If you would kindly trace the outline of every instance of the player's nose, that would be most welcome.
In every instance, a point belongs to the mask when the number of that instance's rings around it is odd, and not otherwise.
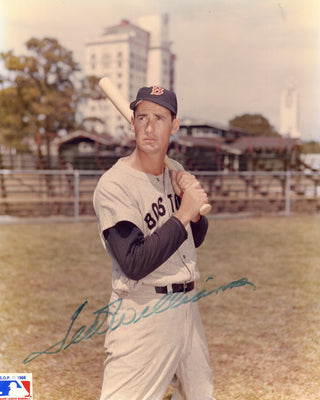
[[[154,127],[152,122],[151,119],[149,119],[146,125],[146,132],[148,133],[152,133],[154,131]]]

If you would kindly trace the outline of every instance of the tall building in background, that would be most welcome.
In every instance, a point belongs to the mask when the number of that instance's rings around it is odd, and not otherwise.
[[[174,56],[170,51],[168,15],[151,15],[145,17],[141,17],[137,25],[127,20],[123,20],[117,25],[106,28],[101,36],[88,40],[85,44],[85,74],[99,77],[108,76],[117,85],[125,97],[130,101],[134,99],[139,88],[143,86],[156,84],[173,89],[174,83]],[[88,129],[101,133],[107,133],[117,137],[129,132],[129,127],[127,123],[111,103],[107,100],[89,100],[84,108],[83,114],[93,122],[88,123]],[[102,126],[93,121],[95,117],[103,121]]]
[[[149,15],[141,17],[138,21],[139,25],[140,26],[151,34],[150,39],[150,43],[148,55],[148,60],[147,79],[146,84],[149,86],[156,84],[164,87],[168,89],[174,89],[174,65],[175,57],[171,52],[171,45],[169,31],[169,18],[167,14],[161,15]]]
[[[280,133],[281,135],[293,138],[300,138],[300,133],[298,127],[299,101],[299,96],[294,81],[290,79],[287,84],[287,86],[283,93],[281,97],[280,116]]]
[[[125,97],[133,100],[138,88],[144,84],[146,80],[150,34],[139,27],[126,20],[122,20],[120,24],[106,28],[104,32],[101,36],[88,40],[85,45],[85,74],[99,77],[108,76],[119,88]],[[99,126],[96,122],[92,122],[92,128],[100,133],[104,132],[114,135],[120,135],[127,130],[128,125],[121,115],[115,109],[111,102],[105,99],[101,100],[89,100],[84,110],[84,116],[91,118],[97,117],[103,121],[104,126]]]

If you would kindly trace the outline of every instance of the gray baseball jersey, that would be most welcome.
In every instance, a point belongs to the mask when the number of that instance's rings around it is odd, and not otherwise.
[[[103,244],[112,259],[113,266],[112,271],[112,287],[119,295],[137,289],[143,284],[151,286],[165,286],[175,283],[194,281],[199,278],[199,272],[196,263],[196,252],[190,225],[186,226],[188,237],[179,248],[169,259],[148,275],[139,281],[134,281],[125,276],[103,237],[103,231],[115,225],[121,221],[129,221],[136,225],[146,236],[151,235],[155,230],[163,225],[177,210],[179,206],[179,200],[175,193],[171,183],[170,171],[166,168],[162,175],[156,176],[136,170],[120,159],[113,167],[103,174],[99,181],[95,190],[93,199],[94,207],[97,216],[100,236]],[[177,170],[183,169],[180,164],[172,160]]]

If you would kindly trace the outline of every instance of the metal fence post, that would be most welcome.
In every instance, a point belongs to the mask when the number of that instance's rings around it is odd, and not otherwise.
[[[296,210],[296,202],[300,205],[297,210],[315,212],[319,211],[320,195],[319,191],[320,171],[309,172],[303,171],[242,171],[238,172],[212,171],[198,171],[194,173],[203,183],[214,206],[214,213],[225,212],[235,213],[240,212],[264,213],[277,212],[286,217],[291,215],[291,210]],[[77,222],[82,215],[94,215],[92,207],[92,196],[97,182],[104,171],[85,170],[17,170],[0,169],[0,219],[4,216],[45,216],[49,213],[53,215],[70,216],[70,205],[72,210],[71,217]],[[5,182],[1,191],[1,175]],[[46,179],[49,175],[50,181]]]
[[[74,170],[74,218],[77,219],[78,219],[79,215],[79,203],[80,201],[79,194],[80,178],[79,180],[80,175],[79,170]]]
[[[286,171],[286,178],[285,195],[285,214],[286,216],[290,216],[290,199],[291,181],[291,173],[290,171]]]

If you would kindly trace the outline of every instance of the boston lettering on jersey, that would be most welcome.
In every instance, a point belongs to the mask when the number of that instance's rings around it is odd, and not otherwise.
[[[151,205],[151,209],[152,211],[147,213],[145,216],[144,220],[147,224],[147,225],[150,230],[154,228],[161,217],[166,215],[167,211],[164,204],[163,203],[163,198],[159,197],[157,201],[158,202],[153,202]],[[181,202],[181,199],[176,195],[168,194],[167,197],[170,201],[171,207],[172,214],[173,213],[178,210]]]

